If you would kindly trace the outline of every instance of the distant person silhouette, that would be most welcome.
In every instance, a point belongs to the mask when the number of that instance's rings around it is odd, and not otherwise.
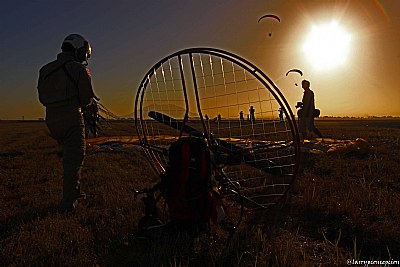
[[[250,106],[249,112],[250,114],[250,122],[254,124],[255,122],[255,110],[253,106]]]
[[[78,34],[70,34],[64,40],[61,47],[62,52],[57,55],[57,59],[47,64],[41,68],[39,74],[38,87],[39,99],[46,109],[46,124],[52,136],[59,144],[63,146],[62,158],[63,162],[63,189],[61,202],[58,210],[63,213],[71,211],[75,209],[79,198],[85,197],[80,188],[81,169],[83,165],[85,153],[84,132],[84,123],[82,114],[82,110],[86,107],[91,104],[95,96],[92,88],[90,71],[87,67],[87,61],[91,54],[91,47],[89,43],[85,38]]]
[[[283,116],[283,109],[281,108],[279,108],[279,118],[282,123],[284,121]]]
[[[244,112],[242,111],[240,111],[239,115],[239,119],[241,123],[244,123]]]
[[[303,98],[301,103],[298,103],[296,107],[302,108],[298,111],[299,121],[299,130],[302,135],[303,139],[308,139],[308,131],[313,132],[318,136],[322,138],[323,136],[319,130],[315,127],[314,122],[314,115],[315,105],[314,92],[310,88],[310,82],[306,80],[302,80],[302,87],[304,90]]]

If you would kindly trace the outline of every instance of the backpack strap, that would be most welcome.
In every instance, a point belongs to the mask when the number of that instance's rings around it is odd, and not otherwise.
[[[67,61],[61,66],[63,69],[63,70],[70,80],[72,82],[76,88],[77,90],[78,88],[78,86],[77,81],[74,80],[71,75],[67,70],[65,65],[67,65],[65,64],[72,61]]]
[[[78,89],[78,86],[77,81],[74,80],[71,75],[66,68],[66,64],[73,61],[74,60],[70,60],[66,61],[61,65],[58,67],[54,69],[45,76],[44,79],[45,79],[55,72],[59,70],[61,68],[62,68],[64,72],[67,76],[77,89]]]
[[[45,79],[51,75],[55,72],[59,70],[60,68],[64,68],[66,63],[70,62],[73,60],[69,60],[67,61],[66,61],[59,66],[48,73],[47,73],[45,77],[44,75],[44,79]]]

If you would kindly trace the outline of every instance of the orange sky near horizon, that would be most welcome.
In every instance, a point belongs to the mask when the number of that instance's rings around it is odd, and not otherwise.
[[[316,105],[321,111],[321,116],[400,116],[400,84],[397,73],[400,69],[400,2],[389,0],[337,0],[327,1],[307,0],[303,1],[289,0],[211,1],[176,1],[172,3],[139,1],[116,1],[111,5],[109,1],[98,1],[95,6],[89,1],[79,1],[72,9],[69,1],[60,1],[51,6],[45,1],[6,1],[0,13],[0,21],[3,26],[0,30],[1,41],[0,82],[0,119],[36,119],[44,116],[44,109],[38,101],[36,86],[39,68],[56,57],[63,39],[68,33],[77,32],[83,34],[92,44],[93,56],[89,61],[95,92],[101,99],[101,103],[117,115],[132,114],[137,89],[144,75],[152,65],[166,56],[181,49],[192,47],[214,47],[234,53],[248,60],[265,72],[280,89],[295,112],[295,105],[302,98],[301,79],[308,79],[311,83],[311,88],[315,93]],[[344,65],[325,70],[313,68],[302,48],[312,27],[328,23],[335,20],[351,37],[348,55]],[[282,20],[278,23],[257,23],[258,18],[265,14],[277,14]],[[286,72],[293,68],[302,69],[304,77],[293,73],[285,77]]]

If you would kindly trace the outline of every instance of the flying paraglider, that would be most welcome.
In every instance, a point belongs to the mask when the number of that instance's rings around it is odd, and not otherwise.
[[[258,23],[264,19],[273,19],[279,22],[281,21],[279,17],[275,15],[272,14],[269,14],[261,16],[258,20]],[[272,34],[271,30],[270,32],[269,30],[269,36],[273,35]]]
[[[288,77],[289,73],[294,72],[298,73],[302,76],[303,76],[303,72],[301,70],[297,69],[293,69],[289,70],[286,74],[286,77],[287,75]],[[298,86],[297,82],[296,84],[295,82],[295,86]]]
[[[303,72],[301,70],[297,69],[293,69],[289,70],[286,74],[287,77],[289,73],[292,72],[296,72],[300,74],[302,76],[303,76]]]
[[[268,15],[264,15],[259,18],[258,23],[265,18],[273,18],[279,21],[280,23],[280,19],[279,17],[275,15],[267,14]]]

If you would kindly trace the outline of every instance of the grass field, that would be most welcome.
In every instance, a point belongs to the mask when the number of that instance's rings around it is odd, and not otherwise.
[[[340,139],[364,138],[371,144],[371,151],[366,155],[318,155],[302,153],[300,172],[288,195],[268,213],[247,215],[239,230],[229,243],[222,235],[215,232],[194,237],[181,233],[152,234],[146,236],[138,232],[138,221],[143,215],[142,201],[133,199],[133,190],[152,186],[158,179],[138,146],[134,146],[128,152],[88,148],[82,178],[82,187],[88,196],[75,213],[70,215],[59,215],[57,209],[61,195],[61,182],[62,166],[57,154],[59,149],[55,141],[50,138],[44,122],[16,122],[0,121],[0,265],[9,266],[345,266],[347,259],[364,260],[400,260],[400,119],[336,120],[320,119],[315,123],[325,135]],[[133,126],[120,124],[110,134],[135,135]]]

